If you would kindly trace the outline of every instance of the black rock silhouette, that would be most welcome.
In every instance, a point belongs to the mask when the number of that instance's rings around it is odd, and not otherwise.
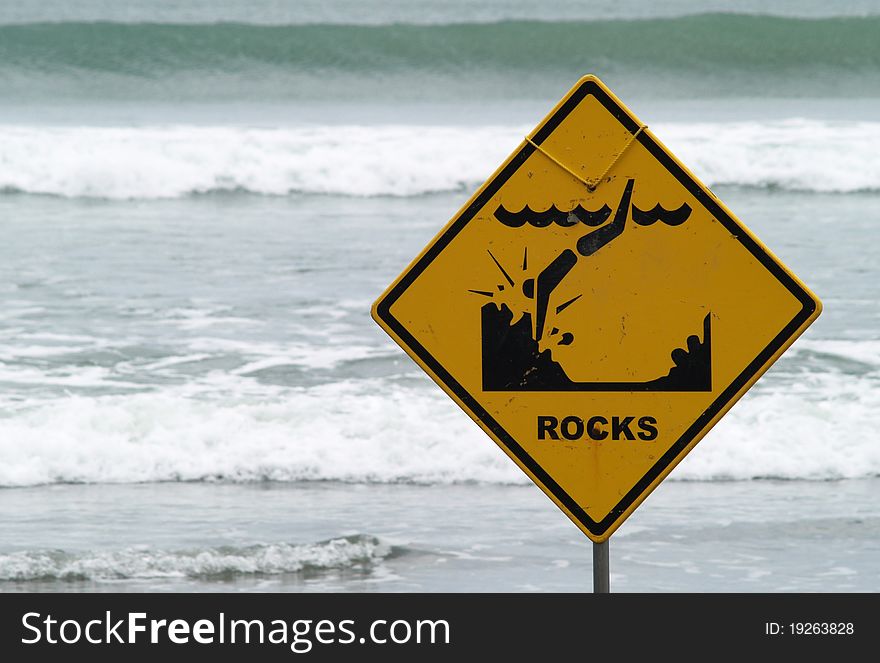
[[[670,353],[674,364],[667,375],[650,381],[576,382],[570,379],[561,365],[553,359],[551,349],[539,351],[539,346],[533,335],[531,314],[526,313],[513,323],[513,313],[505,303],[500,308],[492,302],[481,306],[482,340],[482,375],[484,391],[711,391],[711,342],[710,315],[706,315],[703,322],[703,339],[693,334],[687,338],[686,349],[676,348]]]

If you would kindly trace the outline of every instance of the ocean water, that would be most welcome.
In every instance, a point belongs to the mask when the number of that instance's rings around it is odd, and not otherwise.
[[[612,590],[621,591],[880,591],[880,253],[875,226],[880,222],[880,15],[872,2],[824,3],[740,3],[733,15],[725,3],[554,3],[537,13],[532,3],[350,2],[0,2],[0,521],[0,591],[590,591],[590,543],[369,318],[369,305],[580,75],[599,74],[677,155],[824,301],[824,314],[686,458],[611,539]]]

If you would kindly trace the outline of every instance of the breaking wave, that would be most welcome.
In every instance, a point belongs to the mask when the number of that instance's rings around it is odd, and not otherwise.
[[[877,15],[813,18],[718,13],[627,20],[501,20],[474,23],[257,25],[239,22],[182,23],[48,22],[0,26],[0,80],[9,99],[161,99],[167,101],[237,99],[467,98],[476,91],[491,97],[541,98],[557,94],[584,73],[597,72],[615,86],[663,97],[721,95],[828,96],[871,96],[880,92],[880,79],[875,75],[880,61],[880,19]]]
[[[133,199],[163,199],[215,192],[244,192],[263,195],[328,194],[351,196],[410,196],[449,191],[469,193],[491,174],[500,162],[519,145],[529,126],[415,126],[401,125],[250,128],[231,126],[84,127],[0,125],[0,191],[76,198]],[[880,122],[835,122],[795,119],[781,121],[713,123],[671,123],[650,127],[706,184],[823,192],[880,191]]]
[[[0,554],[0,581],[109,581],[129,579],[183,578],[226,579],[242,576],[260,576],[373,566],[391,553],[391,547],[373,536],[355,535],[311,544],[294,544],[282,543],[181,550],[166,550],[143,546],[104,551],[27,550]]]
[[[309,388],[284,389],[258,400],[197,396],[170,388],[145,393],[57,398],[21,406],[0,418],[0,486],[22,486],[60,483],[121,483],[171,481],[324,481],[438,484],[473,482],[496,484],[528,484],[528,479],[445,394],[428,381],[406,385],[380,378],[337,382]],[[870,431],[880,428],[880,344],[876,341],[800,340],[703,440],[670,475],[671,480],[712,480],[768,478],[820,480],[880,476],[880,449]]]

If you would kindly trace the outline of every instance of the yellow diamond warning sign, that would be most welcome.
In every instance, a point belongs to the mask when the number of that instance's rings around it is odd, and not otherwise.
[[[819,314],[821,303],[725,208],[596,77],[587,76],[575,86],[377,301],[372,316],[593,541],[604,541]]]

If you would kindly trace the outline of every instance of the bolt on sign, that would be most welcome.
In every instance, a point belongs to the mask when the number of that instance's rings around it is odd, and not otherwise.
[[[712,427],[822,311],[820,302],[658,139],[597,77],[583,77],[372,306],[374,319],[595,543],[605,541]]]

